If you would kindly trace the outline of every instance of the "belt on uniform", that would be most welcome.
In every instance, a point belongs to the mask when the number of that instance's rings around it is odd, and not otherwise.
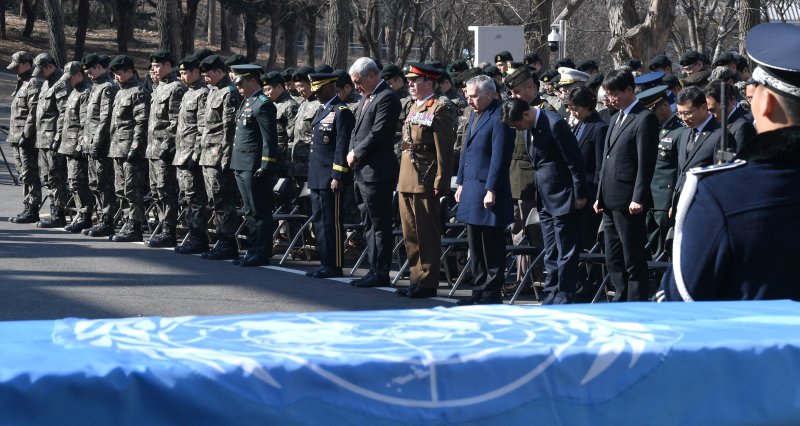
[[[525,160],[529,162],[530,162],[530,158],[528,154],[526,153],[514,153],[512,157],[513,160]]]
[[[403,142],[401,145],[401,149],[403,150],[415,152],[415,151],[419,151],[423,152],[427,151],[431,152],[435,150],[434,145],[426,145],[409,143]]]

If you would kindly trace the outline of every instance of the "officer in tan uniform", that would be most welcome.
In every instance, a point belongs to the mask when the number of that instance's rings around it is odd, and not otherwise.
[[[436,297],[439,281],[440,259],[441,255],[440,236],[439,198],[449,190],[455,134],[452,103],[436,99],[434,92],[435,85],[441,76],[441,71],[431,66],[410,62],[406,76],[409,80],[411,96],[414,98],[403,126],[402,152],[398,185],[400,215],[405,245],[410,267],[411,287],[397,290],[398,295],[413,298]]]

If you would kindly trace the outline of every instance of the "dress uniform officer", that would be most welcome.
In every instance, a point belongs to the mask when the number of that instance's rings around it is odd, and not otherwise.
[[[351,133],[355,123],[354,115],[338,95],[336,86],[337,76],[331,73],[313,73],[309,75],[312,89],[318,99],[325,102],[312,122],[312,145],[310,150],[308,187],[311,191],[312,214],[314,230],[320,255],[321,265],[316,271],[307,272],[307,276],[318,278],[342,277],[342,266],[344,234],[343,224],[344,204],[343,194],[345,190],[353,185],[351,172],[345,160],[349,146]]]
[[[236,213],[237,195],[235,176],[230,167],[236,124],[236,112],[242,99],[237,89],[229,77],[222,59],[217,55],[210,55],[200,62],[200,69],[210,87],[203,119],[203,131],[200,145],[201,151],[199,164],[203,169],[203,176],[208,199],[215,215],[217,241],[211,251],[202,254],[203,259],[216,260],[235,259],[239,257],[236,239],[237,219]]]
[[[82,151],[82,143],[84,123],[86,116],[86,106],[90,90],[90,85],[83,72],[80,62],[74,61],[65,65],[61,79],[71,88],[71,92],[67,98],[65,107],[58,122],[57,132],[60,136],[60,144],[57,151],[60,155],[64,155],[67,160],[67,177],[70,189],[74,196],[74,201],[77,212],[73,222],[65,227],[66,231],[76,233],[91,226],[91,217],[94,205],[94,198],[89,187],[88,168],[88,160]]]
[[[60,79],[63,73],[49,53],[41,53],[34,60],[33,76],[43,79],[36,110],[36,127],[37,131],[36,146],[39,151],[39,160],[42,179],[50,193],[50,218],[36,222],[37,227],[46,228],[64,227],[66,210],[68,199],[66,157],[57,153],[61,140],[57,129],[60,116],[66,104],[66,100],[71,90],[70,86]]]
[[[650,189],[653,197],[653,208],[648,211],[646,224],[648,232],[648,244],[652,255],[656,256],[664,251],[667,234],[673,223],[668,214],[672,204],[672,198],[678,174],[678,142],[681,136],[686,129],[680,119],[671,111],[666,93],[667,85],[662,85],[640,92],[637,97],[643,105],[653,111],[660,124],[658,151]]]
[[[187,89],[185,84],[178,79],[175,70],[176,60],[171,52],[163,50],[151,54],[149,58],[158,82],[151,96],[151,103],[148,127],[148,143],[146,154],[149,164],[149,178],[151,194],[158,208],[161,225],[160,232],[151,236],[146,245],[150,247],[172,247],[176,245],[176,230],[178,211],[179,186],[177,179],[177,168],[172,164],[176,151],[176,136],[182,99]]]
[[[38,153],[35,146],[36,132],[35,124],[36,110],[39,93],[42,82],[32,76],[33,68],[33,56],[25,51],[19,51],[12,56],[12,60],[7,69],[15,71],[18,79],[11,106],[10,127],[7,139],[14,150],[16,168],[20,174],[24,197],[23,202],[24,208],[21,212],[8,220],[15,223],[34,223],[39,220],[39,210],[41,203],[41,181],[39,175]]]
[[[189,231],[189,239],[175,247],[175,252],[183,254],[193,254],[202,253],[208,250],[207,219],[206,205],[207,199],[202,169],[200,165],[201,146],[200,142],[204,125],[204,117],[209,90],[200,73],[200,59],[194,55],[181,59],[178,65],[180,77],[187,89],[181,100],[175,139],[175,153],[171,164],[177,168],[177,178],[185,210],[184,221]]]
[[[87,161],[90,188],[97,203],[96,207],[98,219],[95,225],[82,231],[83,234],[95,237],[111,236],[114,232],[114,219],[118,208],[114,184],[114,167],[113,160],[108,157],[111,135],[110,131],[112,118],[112,109],[119,87],[111,77],[108,70],[110,58],[104,55],[91,54],[84,57],[81,62],[82,67],[92,81],[92,85],[86,107],[86,115],[84,122],[83,152],[89,157]]]
[[[636,89],[637,93],[643,91],[650,89],[650,88],[663,85],[663,79],[666,74],[662,71],[655,71],[644,74],[635,77],[635,81]]]
[[[796,281],[797,260],[800,256],[800,193],[797,189],[800,184],[800,45],[784,41],[800,39],[800,28],[792,24],[778,23],[764,23],[753,28],[745,39],[746,50],[757,66],[751,77],[758,84],[753,95],[752,110],[759,134],[742,148],[734,162],[694,170],[690,173],[677,207],[673,263],[664,278],[658,296],[659,300],[699,300],[800,299],[800,288]]]
[[[448,192],[452,170],[452,152],[455,139],[454,116],[454,105],[447,99],[436,99],[434,92],[436,82],[441,78],[441,71],[433,67],[417,63],[410,63],[406,72],[413,101],[402,129],[403,138],[398,185],[400,217],[410,270],[410,288],[397,290],[396,294],[416,298],[436,297],[439,283],[441,248],[441,236],[439,208],[439,198]]]
[[[244,99],[236,114],[236,130],[230,168],[236,171],[236,180],[244,205],[244,214],[248,229],[248,250],[244,258],[233,263],[245,267],[267,265],[272,255],[272,236],[273,232],[271,176],[278,159],[276,107],[263,92],[261,84],[261,68],[258,64],[232,65],[232,70],[236,76],[234,82],[240,94]]]
[[[278,149],[278,164],[276,165],[275,174],[280,177],[287,177],[290,165],[290,155],[289,146],[293,131],[294,122],[298,111],[299,105],[285,88],[285,82],[283,77],[280,72],[272,71],[264,74],[261,79],[264,92],[267,96],[277,108],[277,127]]]
[[[148,142],[147,137],[147,128],[150,103],[150,95],[145,90],[135,70],[133,59],[124,55],[120,55],[111,60],[109,66],[120,86],[120,91],[116,94],[112,108],[111,135],[111,142],[108,155],[114,162],[116,196],[127,203],[124,216],[125,222],[121,230],[112,237],[112,241],[121,242],[142,241],[142,227],[145,221],[144,206],[144,191],[147,181],[147,163],[145,156]]]

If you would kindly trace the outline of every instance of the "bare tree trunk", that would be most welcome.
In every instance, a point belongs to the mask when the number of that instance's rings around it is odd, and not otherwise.
[[[350,3],[346,0],[330,0],[330,4],[327,16],[328,20],[327,27],[327,43],[325,43],[325,52],[323,58],[323,62],[330,64],[335,69],[343,69],[347,67],[348,57],[348,49],[350,30]]]
[[[116,22],[117,32],[117,38],[118,48],[120,53],[128,53],[128,43],[133,40],[133,23],[135,14],[136,6],[135,0],[116,0],[116,6],[114,9],[115,14],[114,18]]]
[[[48,32],[49,48],[49,52],[56,61],[58,66],[63,66],[66,62],[66,43],[64,31],[64,18],[60,0],[45,0],[44,5]]]
[[[6,0],[0,0],[0,38],[6,39]]]
[[[259,22],[258,15],[254,13],[250,13],[246,15],[245,28],[245,35],[246,55],[248,62],[256,62],[258,51],[260,47],[260,43],[257,38],[258,20]]]
[[[739,46],[739,52],[743,55],[745,50],[744,41],[747,34],[752,28],[760,23],[760,18],[761,0],[740,0],[739,17],[739,32],[738,36]]]
[[[296,28],[297,18],[293,15],[283,17],[285,20],[282,26],[285,41],[284,50],[284,68],[293,67],[297,66],[297,33]]]
[[[303,18],[304,35],[306,40],[304,52],[305,60],[305,64],[313,67],[315,64],[315,55],[316,35],[317,27],[316,23],[318,14],[316,7],[308,7],[304,11]]]
[[[280,28],[279,22],[280,18],[280,10],[275,4],[270,9],[270,42],[269,55],[267,61],[266,68],[271,69],[275,68],[277,64],[278,48],[278,43]]]
[[[547,40],[550,30],[548,19],[552,15],[553,0],[544,0],[536,9],[535,19],[531,24],[531,37],[526,36],[528,43],[528,49],[536,51],[542,61],[542,71],[549,69],[549,62],[550,52],[547,46]]]
[[[229,8],[223,5],[222,4],[220,12],[220,40],[221,45],[220,50],[224,53],[230,53],[231,49],[231,44],[229,18]]]
[[[159,33],[159,49],[170,51],[174,54],[178,52],[177,21],[177,0],[158,0],[156,14],[157,25]]]
[[[199,0],[186,0],[186,11],[182,14],[181,25],[181,31],[180,56],[185,57],[195,50],[195,27],[197,20],[197,15],[199,4]],[[212,0],[208,3],[214,3]]]
[[[208,0],[207,7],[207,21],[208,25],[207,38],[207,44],[216,44],[217,13],[217,0]]]
[[[31,37],[36,19],[37,15],[36,11],[38,10],[38,0],[22,0],[21,4],[21,8],[24,12],[26,18],[25,25],[22,35],[23,38],[27,38]]]
[[[89,0],[79,0],[77,14],[77,19],[75,36],[74,59],[79,61],[84,55],[84,51],[87,28],[88,28],[89,14]]]
[[[398,65],[404,65],[406,62],[415,43],[417,34],[416,31],[410,31],[410,34],[407,39],[405,34],[401,35],[401,37],[403,48],[399,55],[397,62]],[[399,28],[409,28],[414,29],[419,28],[420,23],[421,9],[420,4],[415,1],[409,5],[411,10],[406,16],[407,19],[404,19],[404,24]],[[407,20],[411,20],[410,25],[405,25]]]
[[[619,66],[626,60],[630,58],[638,58],[646,61],[655,54],[663,52],[670,34],[665,28],[671,28],[674,17],[675,0],[650,0],[650,5],[644,20],[640,21],[635,9],[635,2],[631,0],[606,0],[609,19],[609,27],[612,36],[608,49],[612,56],[615,66]]]
[[[229,9],[228,12],[228,29],[230,37],[229,38],[232,46],[241,46],[241,27],[242,29],[241,15],[233,10]]]

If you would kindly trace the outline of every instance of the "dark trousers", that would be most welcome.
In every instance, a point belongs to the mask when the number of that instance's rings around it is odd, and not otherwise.
[[[665,244],[666,239],[669,229],[673,226],[673,222],[668,216],[668,211],[662,210],[649,210],[647,213],[647,228],[650,253],[655,257],[659,255],[666,249]]]
[[[606,257],[606,263],[610,277],[615,287],[615,294],[614,301],[646,301],[649,295],[646,244],[646,213],[632,215],[625,211],[604,210],[603,216]]]
[[[505,278],[505,259],[506,255],[505,242],[505,227],[495,227],[467,224],[467,237],[469,246],[471,262],[471,269],[473,276],[473,291],[482,291],[484,297],[499,297]]]
[[[547,274],[544,285],[545,291],[554,294],[563,292],[571,294],[575,292],[578,278],[578,265],[580,236],[581,232],[580,212],[576,211],[560,216],[552,216],[546,209],[542,209],[539,214],[544,246],[544,263]]]
[[[343,191],[335,192],[329,189],[311,189],[312,220],[321,262],[320,266],[342,268],[344,234],[343,221]]]
[[[267,176],[255,177],[253,171],[235,171],[236,182],[243,201],[245,218],[248,228],[248,255],[253,255],[265,258],[272,258],[272,251],[273,218],[272,214],[273,196],[270,183],[273,182]]]
[[[392,206],[393,191],[395,186],[393,182],[364,182],[358,181],[358,188],[367,210],[367,217],[371,225],[365,232],[368,246],[368,257],[371,267],[371,272],[377,274],[380,279],[388,279],[389,275],[393,247],[392,220],[393,215]]]

